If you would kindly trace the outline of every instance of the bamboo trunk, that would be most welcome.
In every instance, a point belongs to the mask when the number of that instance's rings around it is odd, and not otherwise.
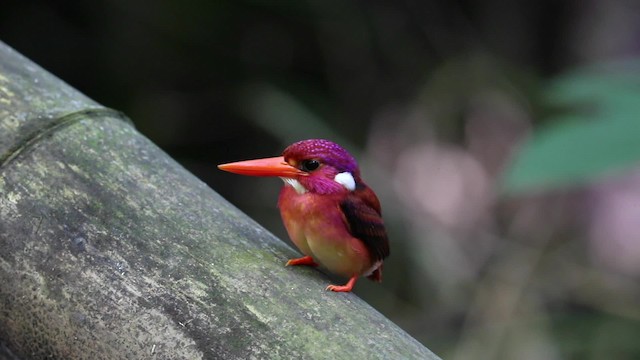
[[[247,359],[251,358],[350,359],[434,359],[438,357],[354,295],[324,292],[328,280],[313,269],[287,269],[282,264],[296,253],[220,197],[133,128],[130,122],[120,113],[95,103],[0,42],[0,357],[26,359],[50,358],[65,359]]]

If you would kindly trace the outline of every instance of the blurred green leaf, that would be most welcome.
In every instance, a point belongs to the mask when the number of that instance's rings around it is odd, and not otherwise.
[[[525,193],[579,185],[592,181],[605,175],[623,171],[640,164],[640,60],[591,68],[560,77],[554,81],[545,93],[545,104],[564,110],[563,114],[550,116],[546,127],[535,132],[516,155],[504,178],[503,189],[507,194]]]
[[[249,120],[276,138],[281,140],[283,144],[289,144],[303,139],[314,138],[321,138],[330,139],[341,144],[347,148],[354,149],[358,148],[347,139],[341,136],[322,119],[298,99],[288,93],[268,84],[256,84],[245,87],[241,95],[243,105],[242,110]]]

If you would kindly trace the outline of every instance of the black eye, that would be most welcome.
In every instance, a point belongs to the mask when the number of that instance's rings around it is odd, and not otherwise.
[[[303,160],[301,164],[301,170],[308,172],[310,172],[317,169],[320,165],[320,163],[316,160],[311,159],[309,160]]]

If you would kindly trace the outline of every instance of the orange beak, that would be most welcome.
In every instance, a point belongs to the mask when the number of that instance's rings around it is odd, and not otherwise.
[[[224,164],[218,166],[219,169],[225,171],[238,174],[252,176],[279,177],[292,178],[298,176],[306,176],[309,174],[292,166],[285,162],[284,157],[280,156],[281,157],[276,157],[252,160],[243,161]]]

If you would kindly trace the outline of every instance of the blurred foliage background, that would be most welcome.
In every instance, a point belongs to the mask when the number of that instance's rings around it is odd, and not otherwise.
[[[355,292],[442,357],[449,359],[626,359],[640,358],[640,2],[629,0],[556,1],[552,0],[422,1],[260,1],[238,0],[138,1],[108,0],[84,1],[5,1],[0,12],[0,39],[102,104],[124,111],[134,120],[137,128],[222,195],[283,239],[287,238],[275,207],[280,181],[236,176],[216,171],[218,163],[279,154],[286,145],[300,139],[321,137],[337,141],[359,157],[364,177],[380,196],[392,244],[383,285],[360,281]]]

